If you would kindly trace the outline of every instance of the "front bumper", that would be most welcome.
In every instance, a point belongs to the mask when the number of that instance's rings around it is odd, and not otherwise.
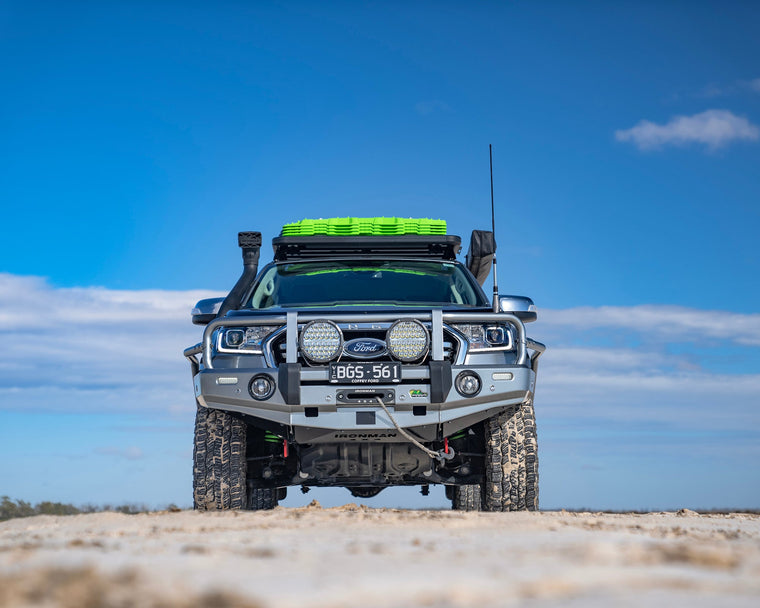
[[[422,437],[429,435],[427,430],[443,426],[444,435],[452,434],[490,416],[498,410],[532,399],[536,377],[535,371],[529,366],[453,366],[450,370],[452,385],[459,372],[466,370],[474,372],[481,378],[482,386],[480,393],[474,397],[462,397],[452,386],[441,403],[431,403],[431,385],[427,378],[396,384],[374,385],[337,385],[327,383],[327,371],[308,369],[300,370],[300,404],[288,404],[279,389],[267,401],[256,401],[249,393],[248,388],[253,377],[263,374],[269,375],[275,384],[279,380],[277,371],[270,368],[250,369],[222,369],[200,370],[194,377],[195,395],[202,406],[242,413],[257,418],[292,427],[301,438],[310,442],[341,439],[394,440],[396,429],[381,407],[371,404],[376,394],[381,397],[401,427],[413,430],[418,427]],[[365,437],[336,437],[336,431],[357,431]],[[493,380],[494,373],[503,377],[506,371],[513,377],[508,380]],[[340,403],[348,397],[369,403]],[[324,384],[314,383],[314,377],[324,374]]]
[[[538,356],[544,351],[543,345],[526,338],[524,324],[515,316],[507,313],[447,313],[435,309],[414,317],[431,323],[431,359],[427,365],[403,366],[401,382],[396,384],[340,385],[329,383],[327,368],[302,367],[297,361],[297,337],[300,324],[322,317],[296,312],[276,317],[243,317],[218,319],[207,325],[202,344],[184,351],[193,366],[195,396],[202,406],[236,412],[291,428],[297,442],[312,443],[343,441],[399,441],[397,430],[387,414],[373,400],[380,396],[400,427],[416,433],[421,440],[434,440],[441,430],[446,437],[491,416],[504,408],[532,400],[535,386]],[[286,325],[287,362],[274,369],[259,357],[261,367],[214,368],[211,336],[216,328],[224,326],[257,324],[282,324]],[[487,362],[483,365],[474,365],[468,360],[452,364],[443,360],[443,322],[509,322],[516,329],[516,352],[512,364]],[[475,373],[481,378],[481,391],[473,397],[463,397],[453,386],[457,375],[466,369]],[[249,392],[251,378],[262,373],[278,385],[273,395],[265,401],[255,400]],[[397,320],[401,314],[335,314],[328,318],[352,323]],[[202,354],[201,362],[194,357]]]

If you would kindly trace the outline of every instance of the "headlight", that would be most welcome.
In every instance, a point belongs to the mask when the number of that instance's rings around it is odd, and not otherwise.
[[[340,354],[343,343],[343,336],[341,330],[335,323],[325,320],[317,320],[308,323],[301,332],[299,343],[301,352],[307,359],[313,363],[326,363],[334,359]]]
[[[421,359],[427,353],[429,345],[429,338],[427,330],[420,322],[413,320],[399,320],[392,325],[387,332],[386,341],[388,349],[393,356],[403,362],[412,362]]]
[[[279,328],[279,326],[260,326],[227,328],[222,330],[218,349],[222,352],[242,352],[246,354],[262,354],[262,341],[268,336]]]
[[[491,349],[496,350],[513,350],[513,340],[511,328],[506,325],[498,324],[452,324],[451,327],[463,335],[467,340],[469,344],[469,350]]]
[[[229,329],[224,332],[224,346],[228,348],[238,348],[242,345],[245,340],[245,335],[246,333],[244,329]]]

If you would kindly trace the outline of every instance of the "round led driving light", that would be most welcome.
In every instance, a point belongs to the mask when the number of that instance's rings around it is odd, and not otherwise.
[[[387,332],[386,341],[388,349],[393,356],[403,362],[412,362],[421,359],[427,353],[429,345],[429,337],[426,329],[419,321],[408,319],[402,319],[394,323]]]
[[[269,375],[258,375],[253,377],[249,384],[249,394],[255,399],[260,401],[268,399],[274,394],[275,388],[275,382]]]
[[[476,395],[481,391],[482,383],[478,375],[471,371],[463,371],[456,377],[455,384],[456,391],[465,397],[472,397]]]
[[[343,343],[343,336],[339,327],[333,322],[326,320],[316,320],[308,323],[303,329],[300,336],[299,343],[301,352],[307,359],[313,363],[326,363],[336,358],[341,351]]]

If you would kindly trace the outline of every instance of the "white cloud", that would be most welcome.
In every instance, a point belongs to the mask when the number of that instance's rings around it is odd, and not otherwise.
[[[188,364],[182,356],[182,349],[200,340],[201,328],[190,323],[190,310],[198,299],[221,295],[207,291],[165,291],[157,290],[125,291],[100,288],[54,288],[40,277],[26,277],[0,273],[0,333],[4,346],[0,351],[0,407],[30,411],[41,410],[76,411],[153,411],[172,414],[183,411],[192,411],[194,405]]]
[[[545,503],[557,505],[608,504],[607,485],[599,489],[583,467],[622,468],[613,475],[629,476],[630,482],[617,503],[622,507],[648,500],[650,506],[686,500],[676,487],[669,495],[652,497],[650,487],[630,472],[640,470],[643,459],[659,458],[694,478],[703,473],[704,462],[730,462],[730,470],[752,472],[760,433],[760,356],[760,315],[650,305],[629,307],[590,307],[541,311],[538,322],[528,326],[529,334],[549,346],[540,361],[536,401]],[[48,448],[101,473],[100,479],[122,479],[122,484],[102,484],[93,490],[90,475],[73,475],[68,467],[60,478],[51,479],[47,470],[27,475],[35,466],[33,458],[9,472],[8,491],[27,497],[41,491],[38,499],[79,500],[170,502],[185,503],[190,456],[187,452],[195,407],[189,369],[181,350],[199,340],[203,329],[190,323],[190,308],[198,299],[220,295],[204,291],[122,291],[99,288],[55,288],[41,278],[0,274],[0,436],[7,411],[30,413],[23,418],[30,427],[40,421],[49,428]],[[745,357],[742,374],[726,365],[717,370],[710,356]],[[72,444],[70,431],[83,421],[87,422]],[[46,480],[36,491],[28,486],[28,478]],[[170,436],[151,438],[157,430],[171,432]],[[82,416],[60,417],[58,413],[86,413]]]
[[[748,82],[749,87],[754,91],[760,93],[760,78],[756,78]]]
[[[760,357],[755,349],[760,347],[760,314],[745,314],[723,311],[707,311],[675,306],[642,305],[630,307],[582,307],[570,309],[541,311],[538,323],[530,327],[531,333],[551,346],[541,360],[537,400],[548,417],[572,419],[574,424],[655,424],[677,429],[699,429],[706,431],[752,429],[760,432],[760,413],[756,407],[760,391]]]
[[[615,136],[618,141],[631,142],[643,151],[668,145],[702,144],[711,149],[717,149],[735,141],[757,141],[760,137],[760,129],[746,118],[738,116],[727,110],[712,109],[692,116],[675,116],[667,124],[657,124],[644,119],[630,129],[616,131]]]
[[[698,310],[684,307],[643,305],[630,307],[589,307],[541,311],[539,321],[528,327],[530,335],[548,344],[549,350],[541,359],[537,397],[538,416],[573,420],[573,424],[657,424],[689,429],[759,429],[760,370],[744,363],[744,370],[715,369],[709,356],[757,357],[755,349],[760,347],[760,315]],[[186,418],[192,416],[194,405],[189,369],[181,350],[200,340],[202,328],[190,324],[189,310],[198,299],[220,295],[205,291],[122,291],[99,288],[55,288],[40,278],[0,274],[0,338],[5,346],[0,351],[0,409],[67,412],[150,413]],[[121,457],[136,457],[135,451]]]
[[[760,430],[760,416],[756,404],[760,389],[760,373],[744,374],[719,373],[698,367],[680,366],[681,357],[644,349],[574,348],[568,349],[558,346],[548,351],[541,362],[536,401],[542,414],[551,418],[572,419],[575,425],[623,424],[660,425],[675,429],[699,429],[713,432],[721,430]]]
[[[63,324],[80,324],[93,326],[115,322],[132,322],[138,325],[156,322],[173,322],[189,320],[190,309],[198,299],[221,295],[202,290],[182,291],[148,290],[133,291],[123,290],[112,290],[99,287],[79,288],[53,288],[41,277],[18,276],[0,272],[0,329],[18,329],[59,326]]]
[[[541,312],[541,320],[544,326],[553,329],[571,329],[572,331],[596,329],[623,329],[640,333],[649,342],[691,342],[704,344],[708,341],[732,342],[739,345],[760,346],[760,314],[745,314],[726,311],[710,311],[674,306],[639,305],[631,307],[583,307],[561,310],[546,310]]]

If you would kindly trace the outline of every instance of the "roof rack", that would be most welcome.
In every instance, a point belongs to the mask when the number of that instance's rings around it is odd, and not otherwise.
[[[279,261],[351,256],[352,257],[371,257],[396,258],[407,257],[446,260],[454,260],[461,249],[461,238],[455,235],[403,234],[391,236],[370,236],[366,235],[354,236],[284,236],[276,237],[272,240],[275,261]]]

